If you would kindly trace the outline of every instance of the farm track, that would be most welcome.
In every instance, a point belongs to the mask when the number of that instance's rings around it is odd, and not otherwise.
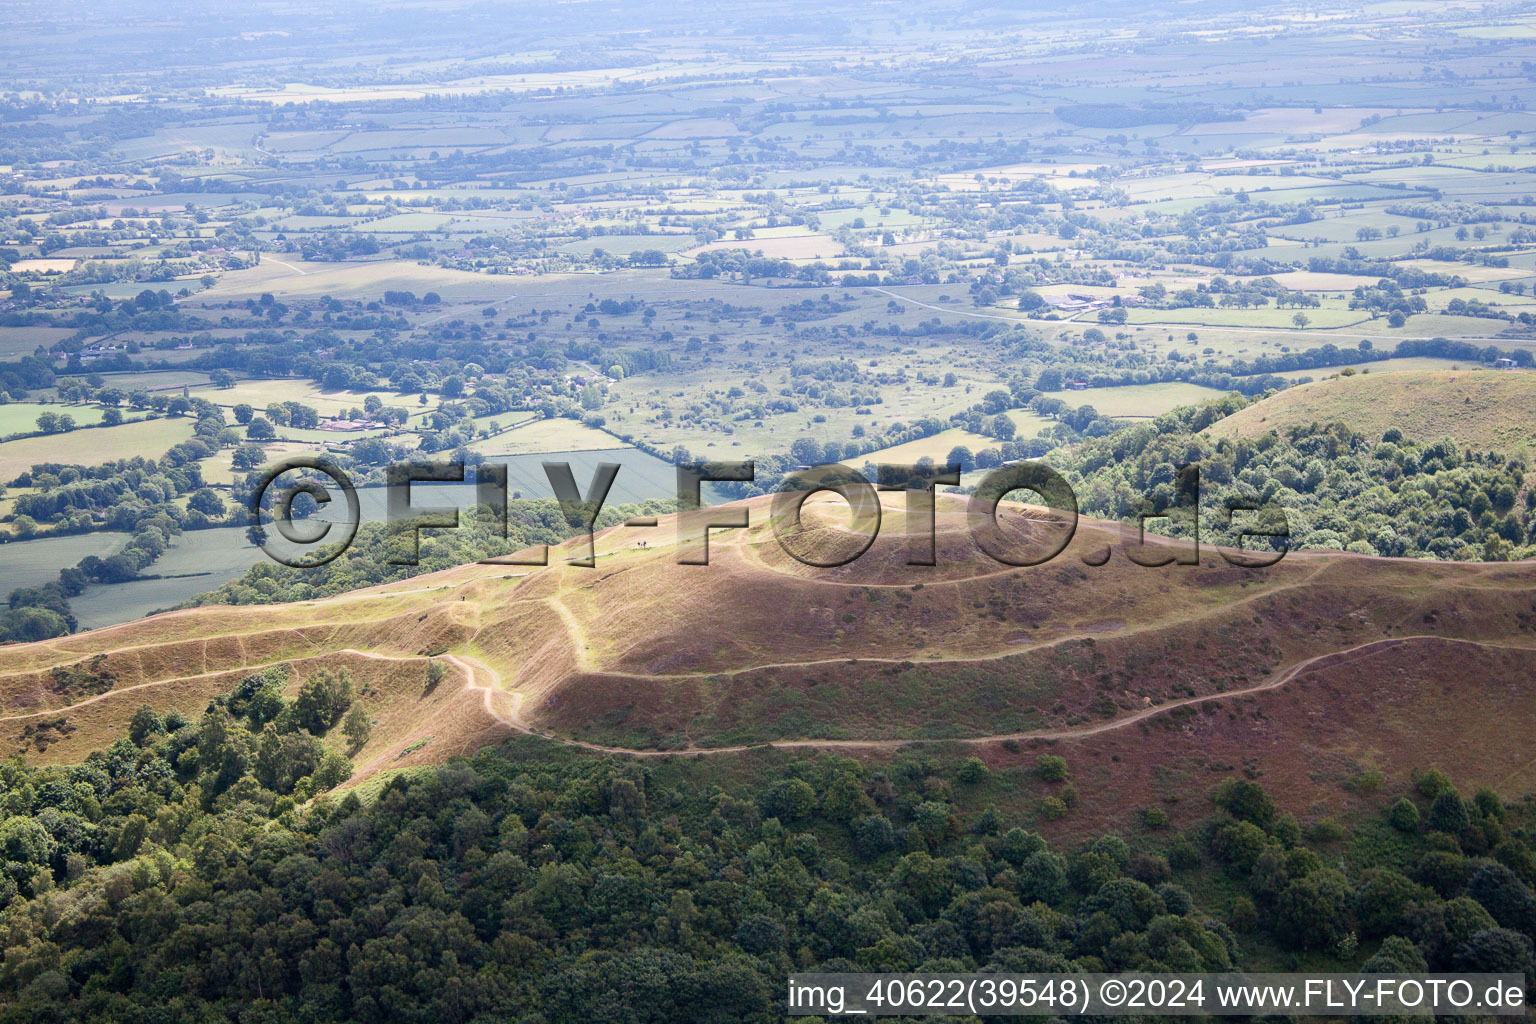
[[[291,264],[271,257],[265,254],[261,254],[260,258],[265,261],[273,263],[291,270],[300,276],[306,276],[309,272]]]

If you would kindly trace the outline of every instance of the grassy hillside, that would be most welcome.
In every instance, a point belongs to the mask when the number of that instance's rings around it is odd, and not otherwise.
[[[1497,681],[1522,678],[1536,662],[1536,611],[1529,567],[1392,561],[1343,555],[1293,555],[1268,570],[1233,568],[1207,548],[1199,566],[1139,567],[1125,557],[1118,526],[1084,518],[1062,557],[1029,569],[997,564],[973,549],[960,501],[940,503],[937,567],[910,567],[900,495],[888,495],[880,537],[862,557],[838,569],[811,568],[786,556],[773,535],[764,498],[748,502],[753,527],[713,534],[710,566],[677,565],[674,523],[600,533],[596,569],[569,568],[555,548],[548,568],[470,565],[330,599],[288,605],[195,608],[62,639],[0,650],[0,744],[48,762],[73,762],[110,743],[141,704],[192,715],[255,669],[288,663],[288,697],[320,667],[350,669],[375,729],[353,758],[355,780],[467,752],[518,732],[534,732],[589,749],[663,757],[681,752],[727,754],[768,743],[883,757],[914,741],[956,741],[1007,764],[1052,743],[1112,756],[1079,784],[1103,797],[1101,814],[1127,814],[1126,793],[1173,792],[1211,765],[1237,760],[1280,772],[1302,800],[1338,792],[1331,777],[1292,770],[1296,743],[1314,747],[1344,774],[1365,763],[1402,773],[1466,737],[1498,737],[1536,712],[1536,692]],[[800,542],[822,562],[850,551],[840,504],[811,501]],[[1517,735],[1505,743],[1480,743],[1479,779],[1528,786],[1536,781]],[[1016,504],[1000,514],[1005,533],[1023,549],[1051,547],[1063,528]],[[1470,700],[1463,685],[1469,658],[1485,662],[1499,700]],[[1433,740],[1418,741],[1423,722],[1435,722]],[[1113,545],[1107,565],[1088,564]]]
[[[1360,433],[1379,436],[1394,427],[1408,437],[1431,440],[1449,436],[1468,448],[1513,454],[1536,449],[1536,418],[1529,413],[1536,405],[1536,372],[1473,369],[1368,373],[1325,379],[1284,391],[1212,425],[1205,433],[1215,437],[1247,437],[1315,422],[1341,421]]]

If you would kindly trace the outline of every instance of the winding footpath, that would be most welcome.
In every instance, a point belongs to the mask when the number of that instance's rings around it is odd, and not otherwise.
[[[466,687],[483,691],[485,712],[513,730],[569,746],[605,754],[645,757],[691,756],[738,753],[765,748],[863,749],[868,750],[893,749],[928,742],[956,743],[979,746],[1011,741],[1078,739],[1122,729],[1177,708],[1218,700],[1239,698],[1280,688],[1306,672],[1365,657],[1405,644],[1427,641],[1531,651],[1536,648],[1422,634],[1374,640],[1338,651],[1312,656],[1274,674],[1271,678],[1255,686],[1179,699],[1093,725],[1072,728],[1035,730],[940,740],[908,739],[798,739],[713,747],[691,747],[662,750],[635,749],[594,743],[539,731],[520,715],[524,694],[502,688],[499,673],[483,663],[463,655],[443,656],[466,674]],[[496,707],[496,695],[511,697],[512,707],[506,714]],[[486,685],[476,681],[482,675],[490,681]]]
[[[629,748],[585,741],[540,730],[522,716],[525,693],[505,687],[503,677],[493,668],[470,655],[446,653],[440,656],[463,674],[466,691],[481,693],[483,710],[490,718],[513,731],[595,753],[646,758],[732,754],[767,748],[798,749],[887,750],[918,744],[936,742],[981,746],[1013,741],[1081,739],[1127,728],[1174,709],[1227,699],[1241,698],[1277,689],[1306,673],[1361,659],[1399,646],[1419,642],[1439,642],[1483,648],[1536,651],[1534,646],[1419,634],[1373,640],[1337,651],[1315,655],[1278,671],[1265,681],[1250,687],[1182,698],[1091,725],[1065,728],[1029,730],[940,740],[917,738],[827,739],[793,739],[724,746],[647,749]],[[142,683],[107,691],[62,707],[29,713],[0,716],[0,723],[67,714],[86,706],[138,690],[175,684],[241,670],[254,670],[257,666],[240,667]],[[383,654],[349,648],[324,653],[381,661],[418,661],[420,657]]]

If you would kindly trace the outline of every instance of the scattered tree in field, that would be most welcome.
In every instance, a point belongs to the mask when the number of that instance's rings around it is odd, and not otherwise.
[[[425,693],[429,694],[434,691],[446,673],[446,666],[442,661],[435,659],[430,659],[426,667],[426,686]]]
[[[232,454],[232,468],[239,470],[250,470],[261,466],[265,459],[265,454],[262,449],[254,445],[243,444],[238,446]]]
[[[1041,778],[1046,781],[1056,782],[1066,780],[1069,774],[1066,759],[1058,755],[1042,754],[1037,758],[1036,767]]]
[[[340,719],[352,702],[353,684],[349,669],[341,668],[334,674],[327,670],[321,670],[308,678],[301,688],[293,706],[299,726],[316,735],[321,735]]]
[[[967,471],[976,468],[975,456],[967,446],[954,446],[946,457],[946,464],[953,466],[959,466],[962,471]]]
[[[74,429],[76,425],[74,419],[70,415],[50,412],[43,412],[35,419],[38,431],[45,434],[63,433]]]
[[[342,729],[355,752],[366,744],[370,738],[373,724],[371,718],[363,706],[359,703],[354,703],[348,711],[343,721]]]
[[[222,517],[226,511],[224,500],[214,491],[208,488],[201,488],[189,498],[188,507],[211,517]]]

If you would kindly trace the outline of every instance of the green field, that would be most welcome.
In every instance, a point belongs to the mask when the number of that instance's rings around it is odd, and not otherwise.
[[[0,327],[0,359],[12,359],[33,354],[39,346],[47,349],[75,332],[65,328],[43,327]]]
[[[619,441],[612,435],[570,419],[558,418],[533,422],[475,442],[470,448],[486,455],[520,455],[554,451],[599,450],[612,448]],[[504,426],[520,421],[528,422],[532,414],[522,413],[508,413],[495,417]]]
[[[560,248],[562,252],[580,255],[591,255],[596,249],[602,249],[610,253],[625,256],[636,250],[656,249],[665,252],[676,252],[693,247],[697,243],[692,235],[669,234],[626,235],[605,234],[567,243]]]
[[[999,442],[994,438],[958,429],[949,429],[930,436],[866,454],[852,461],[857,468],[867,462],[876,464],[911,465],[924,458],[932,459],[936,463],[942,464],[951,450],[957,447],[967,447],[974,453],[986,448],[996,448]]]
[[[445,301],[479,302],[501,300],[517,290],[512,279],[499,280],[493,277],[402,262],[383,260],[357,264],[311,264],[298,259],[264,259],[260,267],[224,275],[217,286],[197,296],[202,301],[254,298],[267,292],[286,302],[327,296],[376,298],[389,289],[412,290],[418,295],[437,290]]]
[[[208,383],[208,373],[193,370],[157,370],[144,372],[111,372],[101,374],[106,384],[127,391],[142,389],[152,392],[178,392],[183,388],[195,388]]]
[[[1041,435],[1045,431],[1053,424],[1053,420],[1027,409],[1010,409],[1005,412],[1014,422],[1017,430],[1016,436],[1021,439],[1025,439]]]
[[[140,617],[157,610],[175,607],[195,595],[215,588],[244,574],[251,566],[264,560],[265,556],[246,539],[243,527],[225,527],[184,532],[155,564],[152,573],[159,578],[90,587],[71,603],[84,628],[93,628]]]
[[[1476,368],[1476,363],[1428,357],[1404,357],[1356,363],[1353,368],[1364,374],[1389,373],[1407,371],[1466,369]],[[1276,375],[1293,380],[1304,378],[1316,379],[1333,375],[1342,367],[1280,373]]]
[[[95,532],[55,537],[45,537],[22,541],[11,541],[0,546],[0,588],[8,593],[14,588],[37,586],[56,580],[60,569],[74,565],[87,555],[106,557],[118,551],[128,538],[122,533]],[[6,537],[11,536],[7,528]]]
[[[429,395],[427,405],[420,406],[417,395],[403,395],[389,391],[363,392],[339,391],[324,391],[311,381],[278,379],[274,380],[251,379],[239,381],[231,388],[206,387],[193,389],[192,394],[229,410],[238,404],[248,404],[258,413],[263,413],[269,404],[294,401],[312,408],[323,417],[333,417],[352,409],[362,409],[369,394],[375,394],[385,405],[405,407],[413,416],[436,408],[440,400],[438,395]]]
[[[401,443],[414,447],[414,439],[411,435],[399,432],[394,427],[342,431],[328,430],[317,428],[301,428],[289,426],[277,426],[276,431],[278,441],[302,443],[313,445],[335,444],[366,437],[397,437]]]
[[[70,416],[78,426],[92,426],[102,421],[104,409],[101,405],[77,405],[50,403],[8,403],[0,406],[0,437],[37,431],[37,417],[44,412]],[[127,412],[124,419],[142,418],[143,413]]]
[[[1128,314],[1130,324],[1163,324],[1194,327],[1211,326],[1288,329],[1294,328],[1293,317],[1300,313],[1310,320],[1305,329],[1344,328],[1370,322],[1369,314],[1363,311],[1327,308],[1298,310],[1284,309],[1208,309],[1183,308],[1179,309],[1131,309]],[[1090,322],[1092,317],[1083,317],[1082,322]]]
[[[30,438],[0,443],[0,481],[8,481],[34,464],[45,462],[69,463],[92,466],[115,460],[138,456],[157,458],[174,445],[191,437],[194,424],[187,418],[161,418],[127,423],[117,426],[74,431],[65,434]]]
[[[1177,407],[1197,404],[1223,396],[1223,392],[1186,383],[1170,382],[1118,387],[1094,388],[1078,391],[1067,391],[1051,394],[1074,408],[1088,404],[1103,416],[1141,419],[1152,418]]]

